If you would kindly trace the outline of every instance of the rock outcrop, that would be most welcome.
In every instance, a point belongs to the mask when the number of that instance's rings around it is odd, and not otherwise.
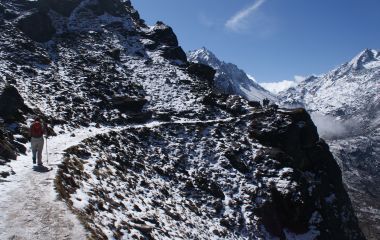
[[[378,186],[380,182],[380,161],[379,157],[380,135],[380,108],[378,99],[380,88],[379,82],[380,76],[380,52],[373,49],[365,49],[351,60],[323,75],[310,77],[301,82],[295,87],[281,93],[280,98],[284,105],[292,106],[296,105],[303,106],[310,111],[318,126],[319,132],[327,141],[342,170],[344,182],[352,200],[361,225],[365,232],[367,239],[371,240],[380,239],[380,227],[379,223],[380,215],[380,190]]]
[[[199,77],[205,79],[212,87],[213,80],[214,82],[214,77],[216,72],[213,68],[207,65],[199,63],[190,63],[187,69],[190,74],[193,74]]]
[[[18,20],[17,24],[20,30],[24,32],[27,36],[34,40],[38,42],[45,42],[51,40],[56,30],[55,29],[52,25],[52,23],[50,17],[46,13],[38,11],[35,11],[28,14],[24,15]]]
[[[21,122],[25,121],[24,115],[32,112],[32,110],[28,108],[25,104],[23,99],[16,88],[11,85],[7,85],[1,89],[0,90],[0,116],[3,120],[6,123]]]

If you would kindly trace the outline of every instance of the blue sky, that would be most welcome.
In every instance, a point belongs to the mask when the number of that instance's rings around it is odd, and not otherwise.
[[[133,4],[147,24],[152,25],[158,20],[162,20],[173,28],[184,51],[192,50],[205,46],[216,54],[221,60],[234,63],[261,82],[271,82],[294,79],[294,76],[305,76],[324,73],[349,60],[365,48],[380,49],[380,0],[317,0],[313,1],[303,0],[195,0],[188,1],[177,0],[132,0]]]

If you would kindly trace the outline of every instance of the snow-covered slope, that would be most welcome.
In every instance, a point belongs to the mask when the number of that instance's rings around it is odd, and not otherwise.
[[[338,68],[322,76],[318,77],[312,76],[303,81],[296,87],[292,88],[281,94],[282,102],[286,104],[305,104],[310,111],[337,117],[343,120],[354,119],[360,123],[368,123],[368,120],[378,125],[378,113],[380,96],[379,92],[380,86],[380,55],[379,51],[366,49],[349,62],[344,64]]]
[[[317,123],[319,130],[323,137],[328,138],[331,149],[339,161],[343,171],[344,180],[348,188],[368,239],[380,239],[380,233],[380,192],[378,187],[380,183],[380,139],[379,135],[380,125],[380,52],[376,50],[366,49],[360,53],[350,61],[324,75],[317,77],[313,76],[302,82],[297,86],[281,93],[281,101],[286,105],[300,105],[305,107],[311,112],[314,119]]]
[[[25,168],[31,168],[30,156],[25,147],[28,143],[27,128],[28,118],[38,114],[50,124],[53,137],[50,154],[55,155],[53,169],[58,171],[55,187],[60,196],[80,219],[87,230],[88,239],[313,239],[363,239],[348,196],[342,184],[340,171],[325,142],[321,140],[307,112],[302,109],[290,110],[260,107],[238,96],[217,93],[212,87],[214,70],[206,65],[189,63],[171,28],[161,22],[151,27],[144,24],[128,0],[46,0],[42,1],[0,0],[0,100],[1,131],[0,146],[8,151],[0,151],[1,163],[11,167],[24,163]],[[16,206],[0,216],[2,235],[16,240],[28,234],[39,237],[40,223],[47,222],[42,235],[51,237],[60,223],[69,224],[66,220],[41,210],[38,204],[28,205],[28,195],[38,202],[38,195],[31,193],[33,184],[28,184],[25,192],[14,189],[9,196],[0,195],[0,201],[20,201],[17,206],[31,206],[26,214],[19,213]],[[33,177],[34,172],[13,167],[15,174],[9,180],[25,182],[29,177],[17,177],[25,172]],[[30,224],[30,216],[43,216],[37,228]],[[20,233],[5,226],[26,222]],[[48,203],[53,200],[49,193],[49,197],[41,199],[47,209],[57,205]],[[37,182],[46,180],[51,191],[51,180],[34,177]],[[71,146],[62,158],[63,146]],[[18,155],[18,160],[9,164],[8,160]]]
[[[223,93],[239,95],[251,101],[262,101],[265,97],[271,100],[275,100],[275,96],[266,90],[257,83],[242,70],[235,65],[231,63],[226,63],[220,60],[209,50],[205,48],[202,48],[197,50],[191,51],[187,53],[188,60],[192,62],[196,62],[208,65],[216,70],[215,81],[215,86],[217,90]]]

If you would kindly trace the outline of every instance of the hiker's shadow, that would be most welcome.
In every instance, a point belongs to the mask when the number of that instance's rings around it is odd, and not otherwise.
[[[44,173],[51,171],[51,169],[45,166],[33,166],[33,170],[37,172]]]

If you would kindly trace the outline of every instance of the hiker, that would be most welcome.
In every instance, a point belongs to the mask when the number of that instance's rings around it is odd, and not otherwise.
[[[42,160],[42,154],[44,145],[44,141],[43,134],[44,136],[44,133],[47,138],[47,133],[45,124],[43,123],[39,117],[36,117],[30,127],[31,146],[33,155],[33,164],[36,164],[36,157],[38,161],[38,166],[42,166],[43,165]]]
[[[269,106],[270,100],[268,98],[264,98],[266,99],[263,99],[263,104],[264,108],[267,108]]]

